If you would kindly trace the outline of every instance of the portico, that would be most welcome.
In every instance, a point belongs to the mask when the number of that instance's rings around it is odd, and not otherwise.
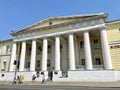
[[[109,50],[105,26],[105,21],[106,15],[104,14],[99,14],[97,15],[89,15],[84,18],[83,16],[65,17],[63,17],[67,20],[64,22],[58,23],[57,24],[55,20],[62,20],[64,18],[50,18],[46,19],[46,20],[21,30],[17,31],[13,33],[12,34],[14,38],[13,41],[10,65],[9,71],[15,71],[16,69],[14,63],[15,59],[18,63],[19,61],[18,71],[21,72],[26,72],[24,71],[31,72],[36,72],[36,66],[40,72],[43,72],[39,74],[47,73],[48,76],[48,72],[51,71],[58,72],[52,74],[57,74],[58,78],[63,76],[61,75],[65,73],[69,76],[69,72],[68,71],[74,72],[75,71],[89,71],[96,70],[95,65],[102,65],[102,70],[111,70],[112,68],[111,60]],[[43,25],[49,23],[49,19],[50,20],[53,19],[53,25]],[[99,38],[94,42],[93,38]],[[38,53],[40,50],[41,54],[39,56]],[[97,45],[97,48],[94,47],[94,45]],[[94,52],[98,52],[99,51],[98,55]],[[53,75],[53,78],[56,77],[56,75]],[[71,19],[68,22],[67,19]],[[97,42],[98,40],[99,44],[98,46]],[[38,64],[38,60],[40,64],[39,66]],[[30,46],[29,50],[28,46]],[[29,56],[27,56],[28,54],[29,52]],[[96,58],[94,61],[94,57]],[[28,63],[25,62],[27,61]]]

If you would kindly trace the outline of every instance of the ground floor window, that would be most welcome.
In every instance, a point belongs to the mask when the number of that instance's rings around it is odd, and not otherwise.
[[[84,67],[85,64],[85,59],[81,59],[81,62]]]
[[[95,61],[96,61],[96,65],[101,65],[101,61],[100,58],[96,58]]]
[[[4,61],[2,65],[2,71],[5,71],[6,67],[6,61]]]
[[[47,66],[50,67],[50,59],[48,59],[47,62]]]

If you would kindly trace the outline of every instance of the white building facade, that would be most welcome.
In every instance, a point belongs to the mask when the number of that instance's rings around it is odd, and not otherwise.
[[[37,59],[40,58],[40,65],[38,65],[38,71],[39,76],[36,80],[40,81],[44,74],[45,75],[47,80],[47,78],[52,78],[52,81],[58,82],[81,81],[96,81],[101,82],[114,81],[118,81],[119,79],[119,71],[114,71],[112,67],[112,64],[109,50],[107,37],[106,34],[106,28],[105,24],[107,17],[107,15],[103,13],[98,13],[100,14],[81,15],[77,16],[57,17],[51,17],[32,25],[20,30],[13,32],[12,31],[13,39],[12,49],[11,56],[9,70],[9,72],[5,73],[7,80],[13,80],[14,76],[14,72],[17,72],[17,76],[23,74],[25,77],[25,81],[31,81],[32,75],[37,73],[36,68],[37,62],[38,64]],[[100,38],[100,61],[96,59],[96,63],[103,63],[99,65],[94,65],[94,59],[95,53],[92,49],[92,41],[91,41],[93,37],[97,37]],[[41,51],[41,57],[37,56],[37,52]],[[26,60],[29,60],[28,64],[29,62],[28,68],[26,68]],[[29,53],[30,51],[30,55],[28,59],[27,57],[27,53]],[[84,42],[79,44],[79,39],[83,41]],[[42,49],[36,50],[39,48],[39,44],[42,48]],[[49,49],[51,52],[50,56],[49,54]],[[30,50],[29,51],[28,46],[30,46]],[[11,78],[7,78],[8,77],[13,77]],[[80,52],[80,48],[82,48],[81,50]],[[17,64],[13,64],[16,62]],[[50,66],[49,68],[49,64],[50,62]]]

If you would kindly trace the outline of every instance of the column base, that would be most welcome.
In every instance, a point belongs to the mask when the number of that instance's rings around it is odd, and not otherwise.
[[[56,77],[62,77],[62,71],[53,71],[53,78]]]

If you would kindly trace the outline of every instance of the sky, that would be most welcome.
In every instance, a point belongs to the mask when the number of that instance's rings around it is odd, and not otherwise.
[[[116,20],[120,20],[120,0],[0,0],[0,40],[12,39],[12,36],[10,35],[11,31],[19,30],[30,25],[40,21],[44,19],[53,16],[51,17],[58,16],[66,16],[75,15],[92,14],[99,13],[101,12],[108,13],[108,20],[111,21]]]

